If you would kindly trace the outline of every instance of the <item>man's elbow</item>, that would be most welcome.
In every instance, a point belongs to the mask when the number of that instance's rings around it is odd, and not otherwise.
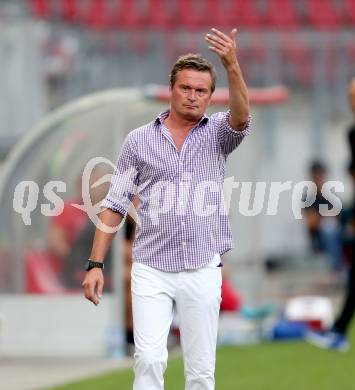
[[[240,116],[240,115],[236,118],[234,120],[233,115],[231,118],[230,123],[233,129],[238,129],[236,130],[244,129],[247,127],[249,119],[249,112],[248,112],[244,115]]]
[[[242,122],[239,122],[236,126],[235,128],[240,129],[245,129],[247,126],[248,122],[248,118]]]
[[[239,118],[238,118],[241,123],[241,125],[247,125],[248,121],[249,121],[250,113],[249,109],[244,110],[246,111],[243,110],[243,112],[240,116],[239,114]]]

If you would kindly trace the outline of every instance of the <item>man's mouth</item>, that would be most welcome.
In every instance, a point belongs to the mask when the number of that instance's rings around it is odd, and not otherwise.
[[[193,109],[194,108],[199,108],[197,106],[189,105],[184,105],[185,107]]]

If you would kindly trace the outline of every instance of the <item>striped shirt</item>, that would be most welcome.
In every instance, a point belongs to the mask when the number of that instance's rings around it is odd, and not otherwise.
[[[233,248],[231,230],[223,199],[223,186],[227,156],[233,151],[250,132],[250,117],[245,129],[237,131],[232,129],[229,123],[229,112],[219,112],[208,117],[204,115],[199,122],[189,133],[180,150],[177,149],[170,133],[164,124],[164,120],[169,114],[168,110],[159,115],[155,120],[130,132],[127,136],[121,149],[111,181],[110,189],[101,206],[112,210],[126,216],[134,194],[138,195],[140,202],[137,212],[137,223],[136,234],[133,246],[133,260],[167,272],[176,272],[203,267],[208,264],[216,253],[222,254]]]

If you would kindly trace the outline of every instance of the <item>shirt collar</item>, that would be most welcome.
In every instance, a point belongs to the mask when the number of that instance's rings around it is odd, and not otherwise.
[[[166,119],[170,112],[170,109],[166,109],[166,110],[160,113],[157,117],[154,122],[155,125],[160,125],[163,123],[164,119]],[[209,118],[205,113],[201,118],[197,125],[198,126],[204,125],[208,123]]]

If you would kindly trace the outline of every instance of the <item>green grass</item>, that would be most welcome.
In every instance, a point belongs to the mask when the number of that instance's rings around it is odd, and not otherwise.
[[[289,390],[293,389],[302,390],[355,390],[355,326],[350,335],[353,347],[347,353],[342,353],[318,349],[303,342],[281,343],[264,343],[256,346],[234,347],[223,347],[218,349],[216,373],[216,390]],[[128,390],[132,389],[133,376],[132,369],[113,372],[105,375],[56,388],[56,390]],[[165,377],[165,390],[180,390],[184,388],[183,369],[182,359],[173,359],[169,361]]]

